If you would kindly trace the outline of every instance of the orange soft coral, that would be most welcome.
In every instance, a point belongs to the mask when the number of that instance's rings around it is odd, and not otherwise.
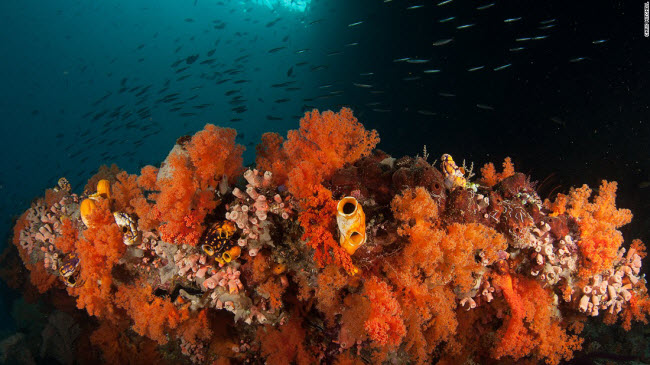
[[[44,293],[55,285],[57,281],[57,276],[49,272],[45,269],[43,265],[37,263],[30,272],[30,281],[33,286],[37,289],[40,294]]]
[[[424,187],[416,187],[416,188],[404,190],[401,195],[396,195],[391,203],[391,207],[396,219],[406,222],[413,218],[417,222],[422,221],[435,222],[438,217],[438,206]]]
[[[103,199],[97,203],[97,207],[90,215],[90,228],[83,232],[83,238],[76,243],[76,251],[79,257],[81,265],[80,279],[84,284],[76,288],[69,288],[69,292],[78,296],[77,304],[80,309],[86,308],[90,315],[100,316],[112,313],[112,280],[111,271],[113,267],[126,251],[126,247],[123,242],[122,232],[115,222],[114,218],[109,208],[109,200]]]
[[[156,183],[159,170],[154,166],[148,165],[141,168],[141,175],[137,178],[137,182],[139,187],[145,190],[153,191],[157,189]]]
[[[79,230],[75,225],[73,220],[65,217],[61,219],[61,235],[57,237],[53,243],[56,248],[61,251],[65,253],[71,252],[75,250],[76,243],[79,238]]]
[[[284,184],[288,177],[288,170],[291,166],[286,163],[289,159],[282,147],[285,139],[277,133],[267,132],[262,135],[261,139],[261,143],[256,146],[256,160],[257,168],[262,171],[272,171],[272,177],[276,185]]]
[[[386,283],[374,276],[365,282],[364,287],[364,295],[370,300],[371,306],[369,317],[365,322],[364,326],[368,334],[369,338],[379,345],[391,348],[397,347],[407,331],[402,318],[402,310],[391,289]]]
[[[180,152],[172,152],[168,157],[167,164],[171,171],[168,176],[163,177],[159,182],[162,191],[156,197],[156,209],[162,223],[159,230],[164,241],[196,245],[203,230],[202,223],[207,213],[216,207],[213,191],[209,190],[201,190],[198,183],[193,177],[193,171],[188,157]]]
[[[492,355],[497,359],[508,356],[518,360],[524,357],[531,356],[538,360],[545,359],[548,364],[557,364],[563,360],[568,360],[573,356],[573,352],[580,349],[582,340],[576,336],[568,335],[561,325],[560,319],[555,316],[553,309],[553,294],[551,290],[542,288],[540,283],[534,280],[509,275],[509,274],[494,277],[493,283],[500,288],[508,305],[510,312],[505,324],[498,332],[499,339]]]
[[[84,194],[91,194],[96,192],[98,182],[101,180],[108,180],[111,185],[116,181],[115,178],[122,170],[115,164],[113,164],[109,167],[105,165],[100,166],[97,173],[90,178],[84,188]]]
[[[114,210],[117,211],[132,214],[135,212],[130,201],[142,197],[142,192],[139,187],[137,181],[137,175],[130,175],[124,171],[123,171],[116,175],[116,181],[112,186],[112,197],[114,201]]]
[[[606,269],[611,267],[620,247],[623,242],[623,237],[618,228],[630,222],[632,218],[631,212],[626,209],[616,209],[615,202],[617,184],[613,182],[602,181],[597,194],[590,203],[591,189],[586,185],[577,189],[572,189],[567,198],[560,193],[557,199],[566,201],[566,212],[572,217],[576,219],[580,228],[580,238],[577,242],[581,256],[579,275],[583,278],[588,278],[600,273]]]
[[[206,215],[216,207],[215,192],[217,185],[224,177],[233,178],[243,169],[241,156],[244,148],[235,143],[236,132],[232,129],[216,127],[208,124],[187,143],[185,149],[177,145],[166,160],[166,172],[159,177],[156,186],[161,190],[153,197],[156,201],[156,216],[162,224],[159,230],[163,239],[170,242],[181,243],[196,245],[204,229],[203,222]],[[137,206],[144,207],[140,200]]]
[[[342,288],[347,284],[346,276],[341,271],[339,267],[334,265],[329,265],[318,274],[316,290],[317,309],[324,313],[327,323],[332,327],[335,323],[335,316],[340,313],[342,308],[341,303],[341,297],[339,291]]]
[[[125,328],[121,328],[108,321],[102,321],[98,329],[93,332],[90,337],[90,342],[101,350],[104,362],[108,364],[157,364],[164,363],[157,348],[156,343],[148,339],[140,337],[136,338],[129,337],[125,331]]]
[[[497,251],[507,249],[506,238],[491,228],[478,223],[463,224],[455,223],[448,226],[446,231],[436,228],[437,205],[424,188],[406,189],[403,194],[396,196],[391,204],[395,217],[404,223],[398,231],[401,235],[409,237],[409,241],[405,247],[402,256],[401,265],[407,272],[412,271],[414,276],[421,272],[438,284],[445,284],[451,280],[463,292],[469,291],[474,283],[476,277],[485,272],[485,266],[492,264],[497,259]],[[481,259],[477,263],[476,256]]]
[[[190,159],[195,169],[195,175],[199,185],[203,190],[210,186],[215,187],[225,174],[230,179],[234,178],[243,170],[242,163],[242,154],[244,150],[243,146],[236,144],[235,140],[237,134],[234,129],[217,127],[211,124],[206,124],[203,130],[196,133],[188,143],[186,148],[189,154]]]
[[[454,284],[458,286],[461,291],[466,292],[470,290],[474,284],[476,278],[485,271],[485,267],[495,262],[497,258],[497,251],[507,249],[506,238],[492,228],[476,223],[463,224],[455,223],[447,227],[447,233],[440,242],[442,248],[444,253],[444,260],[441,265],[441,271],[452,277]]]
[[[344,298],[341,310],[342,314],[340,318],[340,323],[341,327],[339,333],[338,341],[341,348],[348,348],[359,342],[367,339],[367,336],[365,328],[365,323],[369,316],[371,307],[370,302],[367,297],[359,294],[349,294]]]
[[[135,285],[121,285],[115,295],[115,302],[118,307],[125,309],[133,321],[133,330],[139,334],[147,337],[157,342],[162,345],[168,342],[167,334],[172,330],[179,326],[181,322],[189,318],[188,312],[179,310],[168,300],[157,297],[153,295],[153,291],[151,287],[137,282]]]
[[[299,130],[292,130],[288,132],[287,140],[283,144],[280,136],[266,134],[257,150],[261,154],[257,161],[258,167],[272,172],[277,184],[284,184],[282,177],[287,176],[286,184],[292,194],[298,198],[305,198],[310,196],[312,192],[311,185],[317,185],[346,163],[351,163],[370,153],[380,140],[376,131],[366,131],[353,115],[350,108],[342,108],[338,114],[328,110],[322,114],[315,110],[306,113],[301,120]],[[282,142],[282,149],[278,148]]]
[[[258,287],[258,291],[266,298],[269,300],[269,304],[271,308],[275,310],[281,308],[283,304],[282,301],[282,296],[285,290],[281,283],[273,277],[271,277]]]
[[[289,364],[294,362],[299,365],[307,365],[317,363],[317,362],[305,347],[306,331],[302,328],[300,316],[292,315],[288,323],[276,329],[271,326],[260,327],[257,331],[257,338],[261,340],[261,354],[266,357],[266,363],[271,364]]]
[[[494,164],[490,163],[485,164],[481,169],[481,183],[486,186],[491,187],[495,185],[502,180],[508,177],[513,176],[515,172],[513,164],[510,157],[506,157],[503,163],[503,173],[497,173]]]

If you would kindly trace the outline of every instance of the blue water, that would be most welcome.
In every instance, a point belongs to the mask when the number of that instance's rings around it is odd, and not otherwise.
[[[280,8],[272,12],[265,6],[235,2],[222,6],[207,1],[183,2],[122,1],[90,4],[78,1],[47,2],[37,1],[6,1],[1,4],[2,44],[0,102],[2,113],[1,131],[3,147],[0,163],[5,167],[0,173],[1,204],[1,232],[7,232],[11,217],[25,209],[33,197],[41,194],[46,187],[53,186],[59,177],[66,176],[78,190],[101,163],[115,163],[132,174],[145,164],[159,164],[178,136],[196,132],[207,122],[237,128],[245,137],[240,143],[257,141],[263,131],[283,131],[298,124],[290,115],[300,115],[301,101],[296,99],[281,105],[272,103],[274,90],[267,85],[286,81],[287,64],[283,57],[269,57],[265,51],[278,45],[287,34],[292,35],[286,45],[307,48],[322,42],[325,34],[304,31],[303,15]],[[239,86],[251,105],[243,123],[236,125],[227,121],[237,115],[230,110],[223,92],[235,87],[200,79],[197,67],[217,40],[221,40],[213,57],[226,69],[233,67],[235,58],[250,54],[241,67],[247,74],[234,76],[251,81]],[[151,107],[151,117],[137,121],[138,125],[153,124],[148,131],[119,129],[118,124],[130,121],[82,118],[88,112],[101,112],[124,104],[122,111]],[[209,109],[195,110],[198,114],[190,119],[171,115],[164,104],[153,108],[154,100],[163,95],[181,91],[186,97],[198,95],[191,105],[214,103]],[[201,55],[188,79],[178,82],[170,66],[176,60],[193,54]],[[126,86],[152,85],[147,101],[135,107],[135,93],[118,93],[123,77],[128,79]],[[173,81],[169,91],[161,95],[157,93],[168,78]],[[288,118],[270,123],[264,118],[267,113]],[[301,74],[300,81],[304,88],[317,81]],[[223,30],[214,30],[212,20],[220,20],[227,24]],[[151,132],[158,132],[138,147],[133,144]],[[247,161],[252,163],[254,147],[249,144],[246,154]],[[268,29],[265,25],[280,16],[283,22]],[[98,144],[103,140],[120,139],[116,145]],[[93,102],[109,93],[113,94],[94,107]],[[235,33],[246,33],[240,44]],[[88,143],[83,142],[94,135],[98,137]],[[266,104],[259,103],[258,98],[270,101]]]

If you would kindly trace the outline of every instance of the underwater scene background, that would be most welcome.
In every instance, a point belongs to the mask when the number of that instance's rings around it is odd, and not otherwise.
[[[4,254],[1,306],[0,361],[17,361],[16,351],[31,351],[35,363],[112,361],[93,346],[86,348],[89,357],[81,359],[78,342],[43,345],[44,327],[64,311],[53,312],[54,291],[72,291],[59,282],[40,303],[34,291],[7,287],[6,278],[27,277],[30,272],[10,265],[17,218],[64,176],[81,200],[96,191],[83,191],[100,166],[115,164],[122,170],[139,176],[146,165],[160,166],[181,136],[193,136],[208,123],[237,130],[236,137],[212,131],[233,155],[243,146],[242,166],[272,171],[281,199],[294,199],[296,226],[281,226],[299,242],[309,230],[299,216],[332,207],[332,220],[324,223],[338,242],[335,205],[306,205],[299,189],[278,178],[285,169],[256,159],[256,147],[268,131],[287,137],[287,131],[298,129],[305,112],[350,109],[367,133],[375,129],[381,139],[376,147],[394,158],[430,154],[426,162],[445,173],[445,167],[473,166],[478,184],[481,165],[494,162],[498,169],[506,157],[535,184],[526,185],[527,194],[534,190],[542,202],[587,184],[598,194],[602,180],[617,181],[616,207],[629,209],[635,217],[620,229],[628,248],[633,239],[650,242],[650,213],[649,40],[644,33],[644,1],[494,1],[362,0],[118,1],[106,2],[7,0],[0,4],[1,45],[0,74],[1,136],[5,150],[0,156],[0,229]],[[283,339],[318,330],[340,342],[340,318],[353,312],[315,306],[327,319],[317,324],[296,324],[295,287],[299,270],[326,270],[329,279],[351,275],[351,262],[373,277],[361,275],[368,284],[333,285],[333,296],[350,295],[350,302],[370,297],[393,306],[397,299],[375,297],[398,290],[399,284],[380,281],[387,269],[368,264],[365,270],[354,257],[382,254],[369,250],[341,260],[333,247],[334,262],[303,252],[299,256],[311,263],[292,266],[260,247],[262,253],[279,271],[277,284],[265,279],[264,286],[289,286],[275,316],[266,314]],[[371,335],[354,334],[359,341],[352,350],[328,349],[288,355],[289,361],[327,363],[349,361],[409,363],[425,360],[409,352],[412,347],[425,347],[430,356],[436,345],[409,344],[400,348],[393,322],[384,342]],[[634,353],[601,343],[603,336],[633,336],[616,326],[601,328],[594,325],[582,350],[573,349],[580,360],[639,360],[647,356],[647,330],[638,326]],[[232,355],[220,350],[210,354],[182,342],[182,354],[167,347],[152,350],[171,363],[194,361],[274,362],[273,351],[255,342],[255,331],[240,338],[251,346]],[[333,177],[343,176],[341,168],[371,154],[374,137],[359,132],[360,139],[335,145],[356,158],[323,168],[322,185],[334,192],[334,201],[358,191],[337,187]],[[228,179],[199,183],[204,191],[228,191],[230,207],[233,188],[251,183],[229,158],[222,172]],[[473,355],[479,361],[556,361],[536,350],[517,355],[503,350],[501,356]],[[388,214],[363,200],[382,201],[363,192],[357,198],[366,211],[368,230],[388,227],[376,222]],[[92,314],[74,337],[95,331],[102,316],[87,307],[79,312]],[[196,233],[196,241],[208,230],[220,208],[212,208]],[[162,345],[158,332],[134,329],[137,334]],[[256,256],[251,254],[242,264],[242,278]],[[445,357],[440,343],[434,359],[455,362]],[[320,116],[311,116],[312,128],[322,128]],[[309,285],[330,285],[315,275]],[[120,179],[104,171],[113,188]],[[390,198],[405,193],[391,185]],[[84,228],[77,203],[77,229]],[[224,309],[216,320],[234,317]],[[494,276],[492,285],[503,284],[504,278]],[[393,233],[397,236],[399,218],[393,220]],[[501,294],[502,301],[511,305],[509,294]],[[293,334],[280,330],[287,321]],[[446,166],[443,153],[454,157]],[[448,197],[458,187],[450,182]],[[390,213],[391,198],[382,205]],[[345,268],[333,274],[332,264]],[[557,361],[571,361],[571,356],[560,356]],[[294,316],[282,317],[280,308]],[[403,165],[415,170],[415,161]],[[555,207],[546,213],[561,215]],[[110,297],[128,294],[111,291]],[[175,332],[161,325],[168,336]],[[247,316],[231,309],[237,318]],[[530,225],[544,221],[533,217]]]

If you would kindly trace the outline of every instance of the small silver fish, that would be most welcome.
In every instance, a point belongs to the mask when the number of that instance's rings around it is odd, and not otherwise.
[[[489,8],[495,5],[495,3],[491,3],[481,6],[477,7],[476,10],[484,10]]]
[[[485,67],[483,66],[476,66],[478,67],[469,68],[467,71],[471,72],[483,69]]]
[[[476,104],[476,107],[485,110],[489,110],[493,111],[495,110],[494,107],[488,105],[482,104]]]
[[[348,24],[348,27],[352,27],[357,26],[363,23],[363,21],[359,21],[354,23]]]
[[[422,64],[427,63],[431,60],[425,59],[410,59],[406,61],[407,63],[416,64]]]
[[[511,66],[510,62],[509,64],[507,64],[494,68],[493,71],[498,71],[502,70]]]
[[[448,44],[452,42],[454,38],[449,38],[447,39],[443,39],[436,41],[431,44],[434,46],[442,46]]]

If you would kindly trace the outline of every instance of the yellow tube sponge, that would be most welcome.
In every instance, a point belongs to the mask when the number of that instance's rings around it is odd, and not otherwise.
[[[241,250],[240,247],[235,245],[230,249],[222,254],[222,259],[227,263],[237,259],[241,254]]]
[[[337,222],[340,234],[340,244],[351,256],[359,247],[366,242],[365,214],[363,211],[362,207],[354,197],[349,196],[340,200],[337,206]]]
[[[111,199],[111,195],[110,182],[107,180],[103,179],[98,182],[97,187],[97,195],[100,196]]]
[[[81,218],[84,224],[85,224],[88,228],[89,224],[88,218],[93,211],[94,211],[96,207],[96,203],[93,199],[87,198],[82,201],[80,205],[80,212]]]

